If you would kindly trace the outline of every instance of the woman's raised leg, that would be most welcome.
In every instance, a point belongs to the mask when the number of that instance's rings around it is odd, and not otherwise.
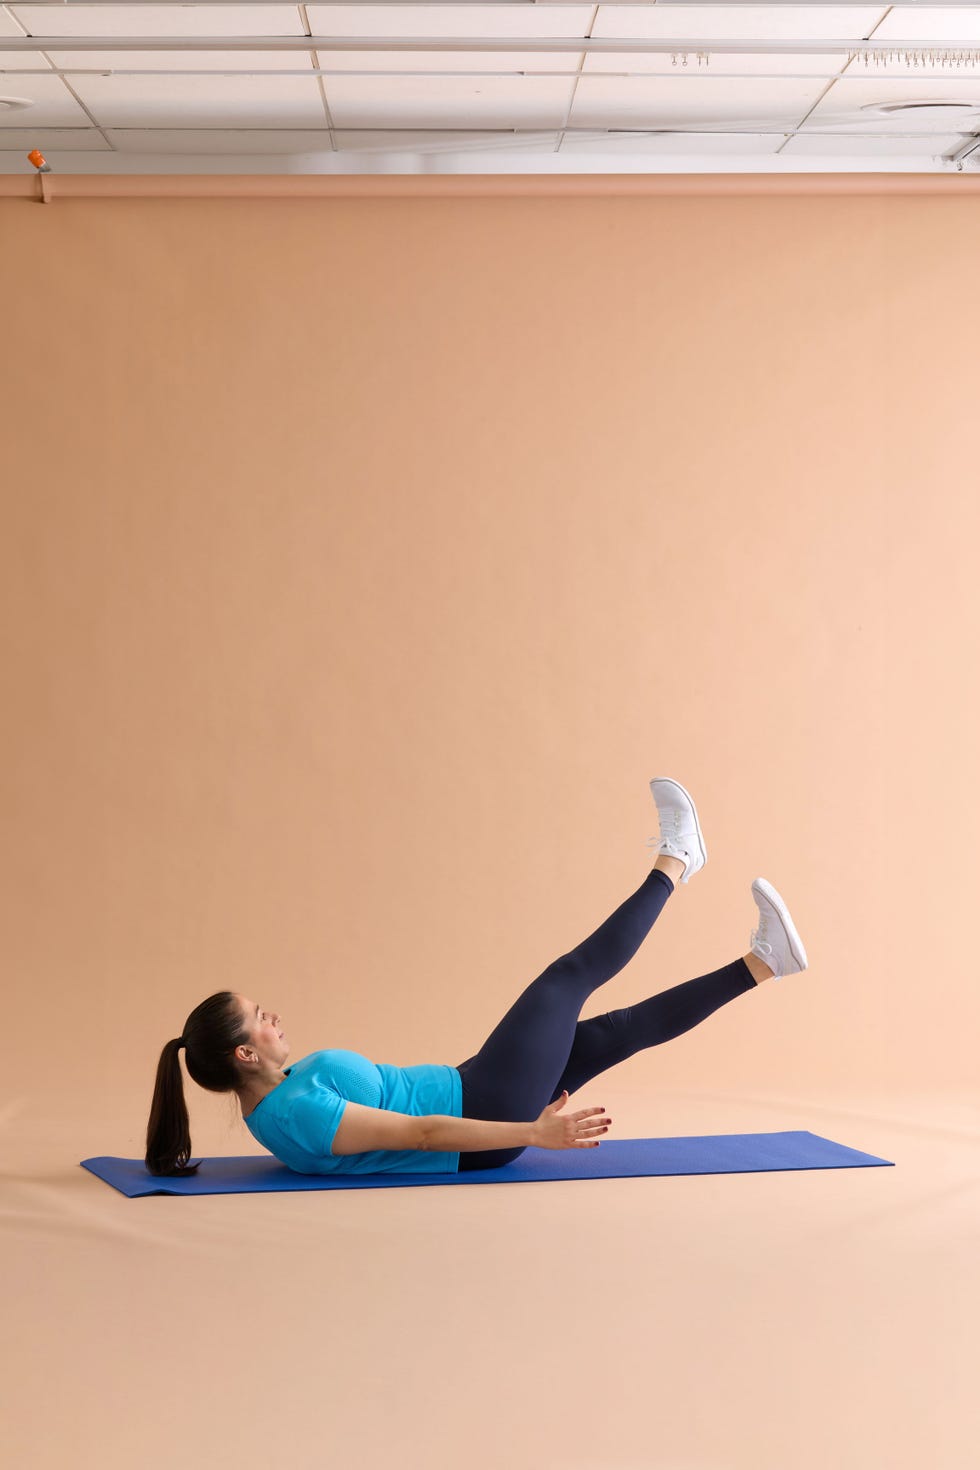
[[[565,1089],[571,1094],[600,1074],[642,1050],[661,1044],[691,1029],[734,998],[756,988],[757,982],[744,956],[718,970],[682,983],[637,1004],[578,1022],[569,1059],[549,1101],[554,1102]]]

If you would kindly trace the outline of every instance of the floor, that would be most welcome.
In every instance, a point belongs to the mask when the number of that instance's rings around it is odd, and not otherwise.
[[[497,1470],[977,1470],[979,1463],[980,1094],[783,1096],[656,1091],[608,1078],[600,1100],[616,1120],[617,1137],[805,1129],[895,1162],[896,1167],[535,1184],[128,1200],[77,1165],[91,1154],[139,1155],[143,1096],[101,1117],[69,1097],[15,1096],[0,1111],[5,1284],[4,1375],[9,1463],[27,1470],[261,1466]],[[230,1125],[212,1152],[260,1152],[243,1128]]]

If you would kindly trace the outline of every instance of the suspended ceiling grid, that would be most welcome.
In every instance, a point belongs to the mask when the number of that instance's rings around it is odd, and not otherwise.
[[[39,0],[0,5],[0,173],[34,173],[27,153],[38,148],[57,173],[471,173],[968,171],[980,169],[980,5],[919,3],[901,6],[814,3],[697,4],[682,0],[600,5],[511,0],[495,4],[429,3],[296,4],[234,0],[172,4]]]

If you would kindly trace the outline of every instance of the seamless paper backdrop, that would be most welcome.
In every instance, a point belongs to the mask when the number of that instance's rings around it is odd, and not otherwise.
[[[6,317],[3,761],[7,834],[1,895],[9,974],[18,978],[21,1041],[6,1066],[14,1094],[85,1081],[89,1097],[143,1102],[158,1049],[205,994],[228,985],[282,1010],[295,1053],[336,1043],[402,1062],[469,1056],[522,986],[592,929],[644,878],[656,822],[648,778],[673,774],[696,795],[710,861],[597,1011],[717,966],[749,948],[752,877],[767,876],[787,898],[811,954],[812,978],[629,1067],[645,1078],[947,1084],[974,1078],[977,994],[960,927],[944,919],[972,885],[976,684],[964,672],[978,632],[972,555],[980,530],[969,455],[975,310],[948,287],[973,260],[976,206],[966,199],[587,199],[559,201],[107,201],[5,207]],[[942,1013],[922,1024],[929,976],[942,976]]]

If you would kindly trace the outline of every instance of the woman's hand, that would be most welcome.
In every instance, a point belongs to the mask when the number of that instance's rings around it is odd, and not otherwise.
[[[559,1099],[546,1107],[532,1127],[531,1145],[548,1149],[586,1148],[598,1146],[599,1141],[595,1134],[607,1132],[612,1119],[607,1118],[602,1107],[587,1108],[568,1115],[558,1116],[568,1099],[568,1092],[564,1091]]]

